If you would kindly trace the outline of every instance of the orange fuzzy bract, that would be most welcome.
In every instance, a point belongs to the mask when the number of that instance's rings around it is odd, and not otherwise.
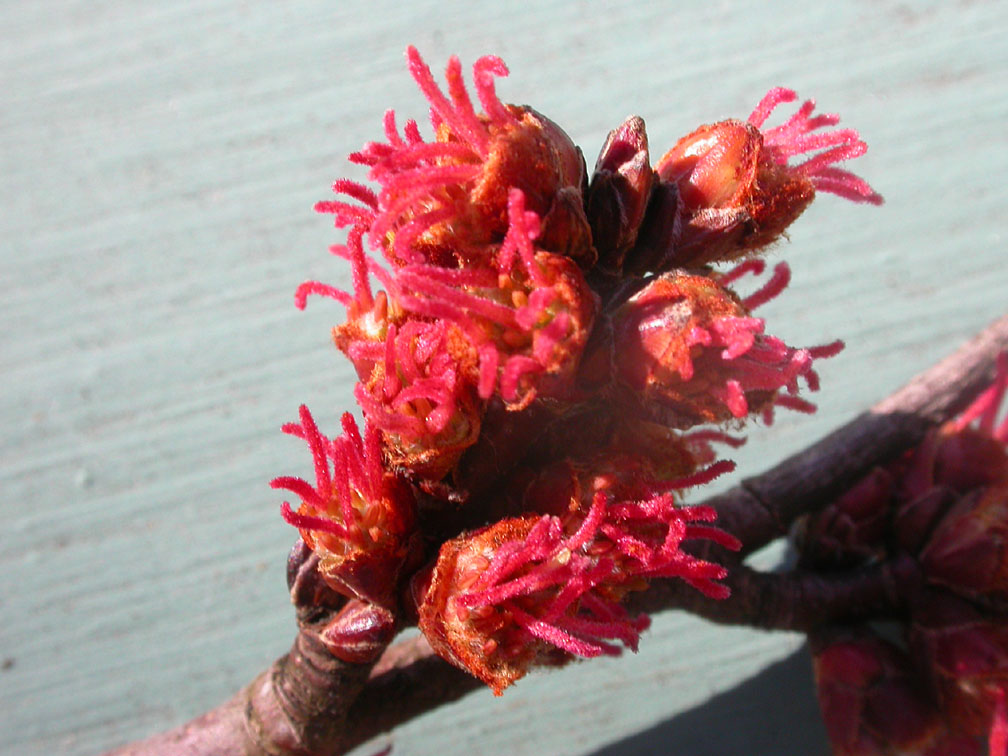
[[[634,297],[614,315],[614,341],[618,346],[618,376],[633,390],[646,398],[652,396],[669,408],[681,428],[704,422],[719,422],[732,416],[712,388],[722,386],[732,373],[722,363],[719,348],[709,349],[691,339],[698,329],[706,330],[716,319],[747,316],[747,312],[735,297],[708,277],[677,272],[671,272],[653,280],[647,289]],[[767,391],[766,400],[773,396]]]
[[[568,202],[571,191],[579,197],[587,176],[581,153],[559,126],[529,107],[505,106],[514,120],[501,124],[484,117],[480,119],[490,138],[486,156],[473,152],[457,157],[439,159],[439,165],[473,165],[473,179],[433,190],[425,199],[415,200],[393,225],[400,229],[414,219],[418,211],[446,210],[449,218],[431,225],[413,242],[429,261],[449,267],[486,264],[487,246],[500,242],[508,228],[508,194],[514,188],[522,191],[530,209],[545,221],[541,243],[551,251],[561,252],[577,259],[592,259],[590,227],[581,204]],[[459,144],[460,140],[449,124],[443,123],[436,129],[435,140],[441,143]],[[393,190],[382,194],[381,207],[393,207],[400,198]],[[395,261],[394,234],[390,234],[385,242],[386,254]]]
[[[505,542],[523,540],[540,518],[531,516],[503,520],[474,533],[443,543],[426,593],[419,608],[419,626],[436,653],[459,667],[468,671],[492,688],[497,695],[528,671],[533,664],[549,661],[560,663],[564,657],[544,643],[530,639],[510,623],[509,618],[492,607],[470,610],[455,603],[452,599],[458,591],[468,586],[480,571],[487,567],[497,549]]]
[[[728,260],[772,243],[804,210],[815,198],[814,184],[802,174],[773,160],[763,148],[763,136],[755,126],[738,120],[727,120],[703,126],[681,140],[660,159],[655,169],[661,179],[678,184],[684,207],[684,224],[677,257],[681,264],[698,265],[717,260]]]

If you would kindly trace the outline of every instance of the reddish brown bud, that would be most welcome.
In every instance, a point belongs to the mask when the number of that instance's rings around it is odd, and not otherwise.
[[[330,653],[343,661],[360,664],[374,661],[384,650],[394,637],[396,632],[396,623],[393,614],[386,608],[353,598],[320,632],[320,638]]]
[[[914,606],[910,635],[911,646],[923,669],[927,671],[941,709],[953,729],[972,736],[983,736],[989,732],[998,696],[1008,683],[1008,620],[986,616],[970,604],[949,594],[931,592]]]
[[[654,177],[649,161],[648,144],[644,121],[639,116],[631,116],[608,135],[598,158],[587,198],[588,215],[591,225],[593,240],[603,266],[616,272],[620,269],[624,255],[634,244],[648,204]]]
[[[292,604],[300,610],[314,612],[320,607],[335,609],[344,605],[347,600],[345,596],[335,591],[319,572],[319,556],[306,544],[302,538],[298,538],[288,555],[287,574],[287,581],[290,592]]]
[[[801,536],[802,559],[805,564],[817,567],[835,567],[853,564],[872,557],[882,550],[890,521],[894,478],[886,469],[876,468],[852,488],[809,519]]]
[[[882,754],[923,753],[942,729],[938,712],[927,698],[906,654],[865,629],[845,631],[826,641],[820,638],[814,651],[814,672],[820,706],[834,752],[838,756],[878,756]]]
[[[703,126],[681,140],[660,159],[655,168],[661,180],[677,184],[682,202],[684,220],[681,239],[676,251],[676,265],[695,265],[733,257],[771,242],[801,213],[814,197],[814,189],[809,181],[799,176],[788,182],[786,173],[760,161],[763,140],[758,128],[740,121],[729,120]]]
[[[813,117],[814,101],[807,101],[782,125],[767,129],[762,126],[778,105],[796,99],[794,91],[776,87],[763,98],[747,121],[729,120],[703,126],[679,141],[654,167],[661,180],[677,184],[681,194],[683,218],[682,234],[675,252],[675,265],[688,266],[734,258],[774,242],[811,202],[817,189],[833,193],[855,202],[881,203],[881,198],[865,181],[833,164],[862,155],[867,148],[855,130],[821,131],[839,121],[838,116],[821,114]],[[801,163],[788,165],[789,158],[802,154],[810,155]]]
[[[962,496],[943,517],[921,553],[920,560],[929,579],[942,584],[956,591],[981,594],[996,592],[1008,594],[1008,485],[983,489]]]
[[[682,235],[683,211],[677,183],[660,181],[656,175],[654,179],[652,193],[633,248],[628,251],[623,261],[623,269],[626,274],[641,275],[661,272],[677,266],[676,248]]]
[[[679,273],[668,273],[652,281],[614,314],[613,324],[617,376],[633,390],[656,398],[671,408],[680,421],[669,424],[686,428],[699,422],[724,420],[731,415],[717,396],[726,379],[719,354],[721,349],[706,350],[702,343],[711,323],[747,316],[740,302],[710,278]]]

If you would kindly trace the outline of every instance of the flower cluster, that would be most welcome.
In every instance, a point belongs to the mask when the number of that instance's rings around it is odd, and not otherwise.
[[[960,756],[985,753],[984,736],[990,735],[990,753],[1002,756],[1008,749],[1008,722],[1004,699],[1008,689],[1008,436],[1008,417],[998,423],[998,412],[1008,392],[1008,354],[1002,354],[995,383],[958,419],[929,434],[922,444],[885,468],[879,468],[805,524],[800,557],[805,565],[819,570],[872,564],[907,555],[919,563],[924,585],[907,597],[907,615],[894,618],[888,641],[869,624],[818,630],[813,639],[817,684],[824,717],[836,753],[850,756],[895,753]]]
[[[415,48],[406,51],[410,72],[430,106],[431,139],[410,119],[400,128],[392,110],[384,116],[384,140],[367,144],[349,159],[368,168],[371,184],[337,180],[334,198],[317,204],[347,236],[330,250],[351,263],[351,291],[309,280],[295,292],[298,308],[313,294],[335,299],[346,308],[346,321],[332,330],[334,342],[353,364],[359,380],[354,393],[366,421],[364,435],[346,418],[342,437],[324,438],[305,408],[291,432],[307,440],[315,460],[316,486],[292,477],[273,481],[302,498],[297,512],[285,505],[284,516],[320,556],[320,571],[335,591],[392,607],[410,585],[421,628],[439,653],[500,691],[534,666],[635,648],[648,619],[627,613],[620,601],[658,577],[681,579],[714,598],[726,596],[722,567],[692,555],[684,545],[697,540],[737,549],[736,540],[712,525],[713,510],[682,505],[682,493],[731,468],[715,458],[712,443],[739,443],[717,427],[782,407],[810,411],[799,390],[819,387],[813,362],[839,352],[842,343],[798,349],[769,334],[753,310],[785,289],[790,273],[782,263],[748,296],[734,290],[743,277],[765,273],[757,253],[779,237],[820,190],[858,201],[880,201],[866,183],[834,165],[865,151],[855,131],[834,129],[836,116],[814,115],[811,100],[780,127],[762,128],[776,106],[794,99],[790,90],[774,89],[745,122],[731,120],[703,127],[679,142],[652,168],[643,120],[634,116],[609,134],[590,178],[581,151],[557,125],[528,106],[507,105],[498,98],[494,82],[508,71],[497,57],[481,57],[473,67],[474,103],[457,58],[449,60],[442,89]]]

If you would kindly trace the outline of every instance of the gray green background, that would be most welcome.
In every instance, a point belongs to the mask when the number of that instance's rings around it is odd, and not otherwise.
[[[423,118],[426,110],[405,69],[403,49],[414,42],[438,71],[452,52],[468,63],[490,51],[505,58],[513,74],[498,87],[505,100],[533,105],[565,127],[592,161],[607,132],[631,112],[646,118],[655,157],[699,123],[747,113],[769,86],[787,84],[859,129],[872,148],[855,166],[888,200],[881,210],[822,197],[770,257],[792,263],[791,290],[761,311],[773,331],[800,345],[845,338],[849,348],[823,366],[818,416],[784,415],[733,456],[752,475],[878,400],[1008,308],[1005,250],[1008,161],[1008,7],[1000,2],[680,3],[285,2],[87,2],[39,0],[0,5],[0,371],[0,752],[14,754],[89,754],[181,722],[224,699],[287,648],[295,630],[282,573],[294,531],[281,521],[270,477],[311,471],[306,450],[278,430],[305,401],[329,430],[351,399],[352,374],[327,337],[342,308],[318,299],[302,314],[293,309],[292,291],[306,277],[346,284],[348,270],[325,252],[340,237],[311,207],[340,175],[362,176],[343,156],[380,133],[384,109]],[[394,754],[824,754],[826,749],[801,636],[718,628],[673,612],[657,618],[637,657],[593,662],[525,679],[499,700],[482,691],[393,732]]]

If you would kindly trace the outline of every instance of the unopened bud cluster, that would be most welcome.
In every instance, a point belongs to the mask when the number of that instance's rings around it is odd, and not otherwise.
[[[757,252],[776,240],[821,189],[858,201],[879,202],[869,185],[834,164],[865,151],[855,131],[834,129],[836,116],[814,114],[811,100],[779,127],[762,128],[775,106],[795,99],[789,90],[773,89],[748,119],[710,124],[682,139],[652,167],[644,122],[634,116],[610,134],[590,176],[580,151],[558,125],[529,107],[503,104],[494,87],[507,68],[495,57],[480,58],[473,67],[474,103],[455,57],[449,61],[443,90],[415,49],[407,51],[410,72],[430,105],[431,139],[410,119],[400,127],[392,110],[384,118],[384,140],[367,144],[349,159],[368,168],[371,186],[343,179],[334,184],[335,197],[316,206],[346,232],[346,241],[330,250],[351,263],[352,290],[307,281],[295,294],[299,308],[310,294],[327,296],[344,304],[347,319],[333,330],[333,340],[357,370],[355,397],[366,419],[363,433],[348,415],[338,438],[323,436],[307,408],[287,431],[306,440],[315,464],[315,485],[291,476],[274,480],[301,500],[283,514],[318,556],[319,572],[335,592],[397,612],[410,603],[436,652],[482,679],[498,693],[533,666],[634,649],[649,619],[628,613],[621,600],[657,578],[680,578],[712,597],[724,597],[723,568],[684,552],[682,542],[700,538],[733,549],[736,539],[713,526],[713,510],[682,505],[681,492],[731,468],[713,454],[711,442],[735,443],[719,427],[782,407],[810,410],[798,390],[818,387],[813,361],[839,352],[841,343],[798,349],[769,334],[753,310],[785,288],[790,274],[783,263],[745,295],[734,290],[740,280],[765,273]],[[360,634],[332,627],[325,637],[357,639]]]
[[[895,753],[940,756],[1003,755],[1008,741],[1005,695],[1008,690],[1008,419],[997,420],[1008,389],[1008,354],[1001,355],[997,380],[961,418],[929,434],[922,444],[888,466],[879,468],[805,524],[800,540],[803,565],[822,571],[872,565],[908,555],[919,563],[923,584],[905,595],[905,613],[887,618],[890,631],[886,640],[869,624],[816,631],[813,641],[817,684],[825,721],[837,755],[858,756]]]

